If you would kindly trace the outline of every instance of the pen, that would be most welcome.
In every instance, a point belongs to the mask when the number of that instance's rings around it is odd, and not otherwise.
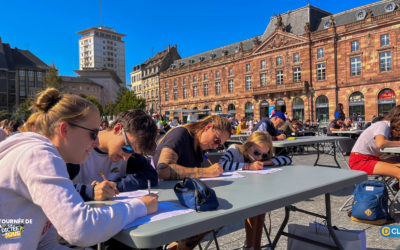
[[[105,182],[106,180],[107,182],[107,180],[103,172],[101,171],[100,170],[100,174]],[[116,189],[114,189],[115,194],[118,194],[120,192]]]
[[[211,161],[209,159],[206,154],[204,154],[204,158],[207,160],[210,165],[213,165]]]
[[[250,155],[248,155],[251,160],[254,161],[255,161],[254,157],[249,154]]]
[[[148,178],[147,182],[148,188],[148,194],[151,194],[151,182]]]

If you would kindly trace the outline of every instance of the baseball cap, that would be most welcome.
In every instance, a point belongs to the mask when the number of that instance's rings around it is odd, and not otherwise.
[[[271,118],[276,117],[280,117],[278,118],[282,119],[285,123],[286,119],[285,115],[281,112],[277,112],[271,116]]]

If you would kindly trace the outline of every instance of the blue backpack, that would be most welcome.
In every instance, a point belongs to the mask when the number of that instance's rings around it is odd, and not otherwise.
[[[352,214],[351,218],[353,221],[377,225],[382,225],[387,223],[390,218],[388,211],[388,192],[384,182],[375,180],[367,180],[357,185],[354,191],[354,198],[352,208]]]

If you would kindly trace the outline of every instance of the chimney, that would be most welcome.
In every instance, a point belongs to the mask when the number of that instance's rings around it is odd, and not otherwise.
[[[168,44],[168,51],[169,53],[171,46],[170,48],[170,44]]]

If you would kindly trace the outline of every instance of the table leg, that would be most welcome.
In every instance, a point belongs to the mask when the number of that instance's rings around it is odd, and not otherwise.
[[[331,216],[331,209],[330,198],[330,194],[328,193],[326,194],[325,195],[326,215],[327,227],[329,231],[330,235],[335,243],[335,244],[339,249],[343,249],[343,248],[341,244],[336,236],[332,227]]]
[[[100,242],[102,243],[98,243],[97,246],[97,250],[104,250],[105,248],[104,242]]]
[[[317,143],[317,158],[314,164],[314,166],[317,166],[318,164],[319,159],[320,155],[319,145],[321,144]]]
[[[283,231],[287,224],[289,219],[290,213],[289,207],[285,207],[285,217],[278,231],[276,236],[275,237],[271,246],[271,249],[275,249],[276,246],[280,238],[280,237],[283,233]]]
[[[332,141],[333,152],[334,160],[336,164],[337,168],[341,169],[339,168],[341,168],[337,160],[336,155],[336,141],[334,141],[333,143]]]

